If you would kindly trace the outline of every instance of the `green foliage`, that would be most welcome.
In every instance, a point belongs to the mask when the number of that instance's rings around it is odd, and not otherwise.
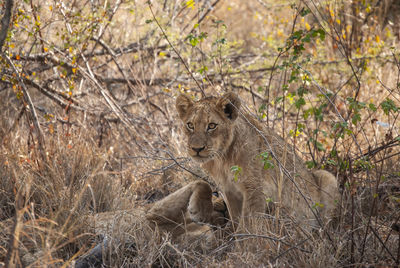
[[[187,38],[192,47],[196,47],[199,43],[204,41],[207,37],[207,33],[206,32],[202,32],[198,35],[190,34],[187,36]]]
[[[260,154],[261,159],[263,164],[263,168],[266,170],[274,168],[273,158],[272,157],[269,152],[264,152]]]
[[[326,150],[323,144],[319,142],[315,139],[314,138],[310,138],[309,142],[310,141],[313,144],[315,148],[317,148],[318,151],[324,151]]]
[[[235,173],[234,174],[234,181],[237,182],[238,180],[238,178],[242,171],[242,168],[239,166],[236,165],[231,167],[231,172]]]
[[[396,106],[394,101],[390,99],[386,98],[380,105],[380,106],[386,115],[389,115],[390,112],[395,112],[399,111],[399,107]]]
[[[324,204],[317,202],[311,207],[314,209],[323,208],[324,206]]]
[[[362,168],[361,169],[366,171],[369,170],[370,170],[374,167],[373,166],[369,160],[363,158],[361,159],[360,159],[354,162],[354,166],[358,168]]]

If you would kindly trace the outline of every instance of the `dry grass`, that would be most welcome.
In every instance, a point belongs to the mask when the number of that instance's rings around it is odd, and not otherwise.
[[[112,267],[244,267],[278,266],[305,267],[398,266],[400,257],[399,231],[400,211],[399,110],[385,114],[379,105],[388,97],[400,108],[398,22],[388,23],[398,18],[389,9],[382,13],[371,4],[371,11],[363,22],[364,27],[349,20],[338,1],[318,2],[319,14],[315,19],[297,17],[287,1],[196,1],[193,9],[183,1],[155,1],[152,6],[156,14],[154,19],[145,1],[115,1],[108,6],[102,1],[95,5],[93,1],[70,3],[63,8],[59,1],[32,1],[35,9],[22,1],[16,5],[13,27],[1,58],[0,114],[0,266],[7,264],[11,267],[65,267],[103,240],[106,232],[112,244],[104,258],[105,265]],[[170,41],[194,73],[207,95],[216,95],[231,89],[238,92],[249,111],[278,132],[308,161],[314,160],[316,166],[328,169],[336,174],[343,191],[335,222],[310,234],[284,213],[267,215],[254,220],[256,233],[244,235],[237,234],[220,241],[217,248],[207,252],[199,251],[194,244],[175,244],[167,237],[151,230],[136,212],[192,180],[207,177],[186,157],[183,139],[174,107],[174,97],[183,91],[199,99],[201,92],[161,33],[155,22],[156,17]],[[317,21],[326,28],[326,41],[315,40],[305,45],[305,51],[293,65],[283,65],[293,57],[293,50],[280,56],[276,48],[287,46],[286,40],[294,30],[318,27]],[[375,104],[378,110],[362,109],[359,124],[350,124],[355,112],[347,98],[356,96],[358,101]],[[299,111],[294,104],[300,85],[311,92],[305,96],[306,105]],[[186,39],[192,28],[194,36],[207,31],[208,37],[193,48]],[[323,120],[302,117],[307,109],[320,107],[323,103]],[[107,217],[114,228],[100,232],[95,217]],[[348,124],[347,134],[340,138],[334,125],[344,119]],[[347,24],[356,30],[351,47],[343,36]],[[27,89],[37,114],[35,118],[23,92],[23,86]],[[302,66],[294,82],[288,82],[297,63]],[[35,119],[39,122],[44,143],[42,153]],[[41,33],[35,29],[34,18],[40,15]],[[325,150],[319,150],[310,140],[310,136],[320,142]],[[330,104],[321,93],[326,89],[332,93]],[[393,1],[382,1],[394,10],[399,6]],[[298,135],[291,135],[300,124],[304,125]],[[322,16],[333,11],[335,20]],[[268,103],[268,108],[260,112],[260,105]],[[207,12],[199,26],[194,25]],[[300,0],[298,7],[310,3]],[[213,9],[207,10],[211,3],[217,3]],[[103,44],[96,41],[100,33]],[[304,79],[308,71],[312,80]],[[16,70],[10,67],[10,61],[16,65]],[[288,84],[287,91],[281,89]]]

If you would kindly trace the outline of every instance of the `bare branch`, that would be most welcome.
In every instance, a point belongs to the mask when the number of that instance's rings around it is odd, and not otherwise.
[[[34,128],[37,136],[39,149],[39,152],[42,158],[42,160],[47,162],[47,158],[45,152],[45,142],[42,131],[40,126],[35,107],[34,106],[25,84],[19,72],[10,58],[6,55],[5,56],[5,57],[8,63],[13,69],[14,73],[15,73],[21,87],[23,94],[24,101],[26,102],[29,107],[31,118],[32,119]]]
[[[5,11],[5,13],[1,21],[0,38],[0,53],[2,50],[2,48],[4,44],[4,42],[6,38],[10,22],[12,14],[13,4],[13,0],[6,0]]]

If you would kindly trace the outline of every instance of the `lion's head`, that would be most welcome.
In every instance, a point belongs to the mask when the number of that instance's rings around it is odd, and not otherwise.
[[[205,162],[219,156],[222,157],[232,142],[234,134],[233,131],[233,125],[238,116],[238,110],[240,106],[240,100],[235,93],[230,92],[219,98],[213,97],[208,97],[194,103],[190,98],[184,95],[180,95],[176,101],[176,108],[180,117],[183,122],[184,131],[188,137],[187,145],[187,149],[190,156],[197,161],[201,162]]]

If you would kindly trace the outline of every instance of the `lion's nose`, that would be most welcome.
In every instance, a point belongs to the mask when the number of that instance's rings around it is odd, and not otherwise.
[[[205,146],[201,147],[199,147],[195,148],[197,147],[192,147],[192,150],[196,152],[198,154],[203,150],[205,149]]]

